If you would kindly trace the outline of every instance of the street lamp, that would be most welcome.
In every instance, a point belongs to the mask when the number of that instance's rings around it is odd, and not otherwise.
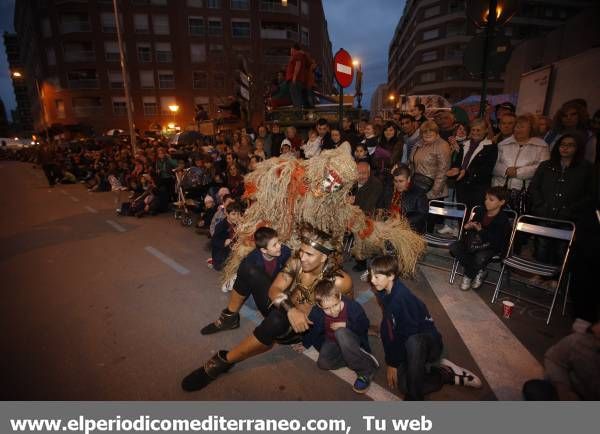
[[[45,130],[46,140],[49,144],[49,134],[47,122],[47,118],[45,106],[38,79],[35,76],[34,81],[38,98],[38,102],[40,106],[42,121],[42,126]],[[19,80],[24,78],[24,75],[19,71],[13,71],[11,75],[15,79]]]
[[[362,103],[362,80],[363,76],[361,62],[357,59],[353,59],[352,63],[356,70],[355,93],[357,100],[357,107],[359,110],[359,120],[360,118],[360,111],[362,108],[361,101]]]
[[[490,46],[495,30],[496,26],[501,26],[507,23],[517,11],[518,7],[518,0],[469,0],[468,3],[467,13],[477,26],[485,29],[485,36],[482,57],[481,74],[482,72],[482,87],[480,99],[480,105],[479,116],[484,119],[487,106],[487,97],[488,67]]]
[[[168,106],[169,109],[173,115],[173,129],[175,129],[176,119],[176,115],[179,110],[179,105],[175,104],[172,104]],[[167,125],[170,127],[171,124]]]

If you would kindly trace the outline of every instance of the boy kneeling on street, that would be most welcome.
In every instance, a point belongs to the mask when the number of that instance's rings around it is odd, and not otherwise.
[[[307,348],[313,345],[319,352],[317,363],[320,369],[333,370],[346,366],[357,373],[357,377],[352,389],[358,393],[366,393],[379,364],[371,352],[368,340],[369,321],[362,307],[358,302],[341,295],[339,289],[335,287],[333,280],[322,280],[315,286],[315,299],[316,303],[309,315],[309,319],[314,324],[303,337],[303,345]]]
[[[369,269],[370,281],[377,293],[378,300],[383,312],[380,333],[384,349],[387,368],[387,380],[390,387],[394,388],[398,387],[407,400],[424,400],[425,395],[441,389],[444,384],[451,384],[480,388],[482,383],[476,375],[446,359],[440,359],[443,348],[443,341],[425,304],[412,293],[400,280],[397,259],[389,255],[374,258]],[[439,361],[439,366],[434,365]]]

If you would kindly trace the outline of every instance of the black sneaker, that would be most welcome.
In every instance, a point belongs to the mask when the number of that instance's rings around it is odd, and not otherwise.
[[[202,335],[208,335],[216,333],[221,331],[234,329],[239,328],[240,324],[240,317],[239,313],[231,313],[226,309],[221,312],[220,317],[214,322],[209,324],[200,330]]]

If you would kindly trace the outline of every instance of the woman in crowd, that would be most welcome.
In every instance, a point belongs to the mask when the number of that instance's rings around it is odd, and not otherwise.
[[[476,205],[482,204],[484,200],[486,190],[490,187],[493,170],[497,160],[498,152],[498,147],[491,140],[487,139],[488,131],[488,124],[482,119],[476,119],[471,122],[469,139],[464,144],[462,151],[459,155],[455,164],[452,170],[448,171],[448,176],[456,177],[456,189],[457,201],[466,204],[469,209]]]
[[[554,117],[553,128],[547,135],[546,140],[551,150],[563,134],[569,133],[576,131],[584,135],[584,139],[583,147],[584,158],[593,164],[596,159],[596,138],[589,128],[589,114],[584,100],[571,100],[563,104]]]
[[[446,183],[447,173],[450,167],[450,160],[451,152],[449,144],[439,136],[439,128],[435,122],[431,121],[426,121],[421,126],[421,138],[413,148],[409,160],[413,174],[412,179],[413,184],[425,192],[428,199],[444,199],[448,194],[448,188]]]
[[[389,121],[383,126],[383,131],[379,139],[380,143],[380,146],[390,152],[391,156],[391,164],[393,165],[401,162],[403,145],[401,139],[399,139],[398,128],[395,122]]]
[[[243,177],[237,164],[232,164],[228,166],[227,173],[227,182],[226,184],[232,195],[237,198],[242,196],[244,190],[243,181]]]
[[[537,136],[536,121],[533,115],[528,114],[519,116],[517,118],[513,136],[498,145],[498,158],[493,173],[492,186],[505,186],[509,192],[508,204],[517,212],[524,211],[517,209],[515,200],[528,185],[540,163],[549,159],[550,154],[546,143]]]

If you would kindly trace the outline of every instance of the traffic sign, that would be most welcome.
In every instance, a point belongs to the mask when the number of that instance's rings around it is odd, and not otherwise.
[[[342,89],[350,86],[353,80],[354,71],[352,63],[352,59],[350,55],[346,50],[340,49],[335,55],[333,61],[335,79]]]

